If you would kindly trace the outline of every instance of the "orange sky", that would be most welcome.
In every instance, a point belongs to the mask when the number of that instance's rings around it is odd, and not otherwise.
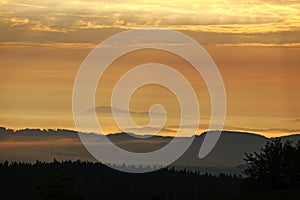
[[[0,126],[15,128],[33,127],[46,128],[74,128],[71,108],[73,83],[81,62],[94,46],[110,36],[123,30],[151,26],[170,28],[185,33],[203,45],[218,66],[223,78],[227,95],[227,113],[225,129],[257,132],[267,136],[276,136],[296,133],[300,133],[300,95],[299,91],[300,79],[300,42],[299,13],[300,3],[296,1],[270,1],[266,0],[252,1],[192,1],[188,4],[181,0],[171,1],[148,1],[144,0],[126,1],[53,1],[49,2],[36,0],[24,1],[16,1],[0,0],[0,91]],[[200,132],[206,129],[210,113],[210,103],[206,87],[200,77],[195,77],[190,67],[175,56],[156,51],[145,51],[130,54],[119,60],[105,80],[110,85],[112,77],[120,73],[119,66],[127,66],[153,60],[171,65],[187,74],[192,84],[199,88],[196,92],[200,102],[201,113]],[[158,100],[175,116],[179,114],[175,99],[168,92],[155,86],[147,86],[133,95],[131,107],[134,111],[146,111],[150,105]],[[108,99],[109,87],[105,87],[104,90],[97,90],[96,106],[107,106],[109,101],[98,98],[104,94]],[[175,117],[166,124],[165,130],[172,130],[179,119]],[[107,126],[108,133],[118,131],[111,122]],[[143,125],[149,119],[135,119]]]

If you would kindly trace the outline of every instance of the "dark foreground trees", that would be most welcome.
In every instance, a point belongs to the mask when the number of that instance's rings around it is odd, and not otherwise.
[[[0,182],[1,194],[0,199],[91,199],[120,200],[118,199],[131,200],[150,200],[155,199],[172,200],[176,199],[189,200],[227,199],[229,200],[238,199],[268,199],[272,200],[277,199],[298,199],[299,186],[300,158],[300,143],[295,146],[288,142],[282,143],[279,139],[266,144],[262,149],[260,153],[248,154],[245,159],[248,165],[248,169],[244,172],[248,175],[248,179],[244,179],[240,177],[221,174],[217,176],[206,173],[201,175],[198,171],[178,170],[174,168],[162,169],[154,172],[142,174],[132,174],[120,172],[112,169],[100,163],[96,163],[76,161],[68,161],[60,162],[56,161],[48,163],[38,161],[34,164],[27,163],[7,162],[0,163]],[[254,185],[256,185],[260,192],[242,193],[240,189],[240,184],[249,181],[252,185],[245,185],[248,190]],[[287,187],[283,190],[265,190],[266,188],[273,189],[283,188]]]
[[[280,139],[276,139],[270,142],[269,142],[262,148],[260,153],[248,154],[246,152],[246,156],[245,160],[249,167],[245,170],[245,174],[249,176],[248,181],[254,184],[261,189],[281,189],[286,187],[286,186],[299,184],[300,178],[300,143],[293,145],[288,141],[282,143]]]
[[[78,191],[72,183],[71,179],[70,178],[66,173],[65,171],[59,171],[57,172],[51,172],[47,178],[40,183],[36,184],[36,188],[40,195],[40,198],[44,200],[51,200],[55,199],[56,200],[73,200],[82,199],[80,196]]]
[[[178,170],[174,168],[165,169],[161,169],[157,171],[141,174],[133,174],[117,171],[99,163],[76,161],[67,161],[61,162],[55,161],[50,163],[46,163],[38,161],[34,164],[26,163],[16,163],[0,162],[0,184],[1,192],[0,199],[36,199],[40,200],[55,199],[72,199],[121,200],[192,200],[221,198],[234,195],[239,192],[239,183],[243,180],[236,176],[221,174],[217,176],[206,173],[201,175],[198,171]]]

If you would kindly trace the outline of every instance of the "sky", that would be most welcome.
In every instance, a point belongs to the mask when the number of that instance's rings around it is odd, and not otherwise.
[[[300,95],[299,91],[300,79],[300,11],[300,0],[263,0],[193,1],[173,0],[168,1],[124,0],[99,1],[91,0],[42,1],[38,0],[16,1],[0,0],[0,126],[17,129],[24,128],[60,128],[75,129],[72,114],[72,94],[74,81],[80,65],[91,50],[102,41],[115,34],[125,30],[147,27],[160,27],[179,31],[191,37],[204,47],[217,65],[224,81],[227,97],[227,113],[224,129],[253,132],[270,137],[300,133]],[[99,112],[106,112],[105,106],[109,106],[110,90],[115,82],[116,78],[121,76],[124,68],[128,69],[136,65],[154,61],[170,65],[187,76],[194,88],[200,103],[201,115],[199,133],[206,130],[210,117],[210,98],[205,84],[188,63],[174,55],[156,50],[145,50],[131,53],[117,60],[110,69],[96,93],[96,102]],[[176,98],[165,88],[155,85],[149,85],[137,90],[130,101],[131,112],[146,112],[152,104],[161,103],[168,112],[168,120],[160,134],[173,135],[176,131],[180,114]],[[148,127],[149,116],[133,115],[133,119],[141,126],[145,126],[141,132],[152,132],[156,127]],[[109,113],[105,113],[104,118],[98,120],[106,125],[105,133],[120,131],[113,122]],[[186,128],[187,135],[194,135]],[[138,131],[134,129],[127,131]]]

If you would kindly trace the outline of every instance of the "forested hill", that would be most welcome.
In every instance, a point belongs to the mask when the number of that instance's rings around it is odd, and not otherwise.
[[[53,159],[62,160],[86,160],[96,162],[83,145],[76,131],[62,130],[50,130],[28,129],[16,131],[0,128],[0,161],[21,161],[34,163],[36,160],[47,161],[52,161]],[[203,159],[198,159],[198,153],[203,141],[204,136],[210,132],[202,134],[196,137],[190,148],[186,151],[182,157],[173,164],[178,168],[199,169],[210,172],[215,173],[223,172],[240,174],[244,168],[244,160],[245,153],[259,152],[261,147],[271,139],[256,134],[240,132],[235,132],[223,131],[218,142],[210,154]],[[132,137],[125,133],[113,134],[108,136],[111,141],[122,148],[134,152],[147,152],[156,150],[167,144],[173,138],[156,136],[149,138],[138,138]],[[292,135],[290,136],[282,137],[282,141],[290,140],[296,142],[300,139],[300,135]],[[104,137],[100,135],[81,133],[93,137]]]

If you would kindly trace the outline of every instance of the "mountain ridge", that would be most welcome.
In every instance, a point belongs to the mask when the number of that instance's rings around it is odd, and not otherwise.
[[[2,126],[0,126],[0,134],[2,130],[3,131],[4,131],[12,133],[17,133],[31,131],[39,131],[45,133],[53,132],[57,132],[61,131],[68,132],[76,134],[80,133],[85,134],[89,134],[107,136],[119,135],[128,134],[134,136],[142,136],[131,132],[120,132],[105,134],[98,133],[92,132],[79,132],[75,130],[70,129],[58,128],[60,129],[52,128],[23,128],[17,129],[9,128]],[[254,133],[246,131],[225,130],[221,130],[222,134],[226,133],[233,134],[238,134],[253,135],[261,137],[268,139],[283,138],[293,137],[296,136],[300,136],[300,133],[297,133],[288,135],[273,137],[267,137],[263,135],[258,133]],[[216,131],[220,131],[218,130],[211,130],[209,131],[205,131],[197,135],[193,135],[188,137],[186,135],[186,138],[192,137],[197,136],[195,137],[199,137],[208,133]],[[146,134],[145,136],[160,137],[175,138],[177,137],[165,135],[156,135]]]
[[[37,160],[46,161],[50,161],[54,159],[61,160],[85,160],[94,162],[98,162],[87,150],[81,140],[80,136],[85,136],[92,139],[97,139],[97,137],[104,137],[104,135],[89,133],[78,133],[74,130],[60,129],[28,129],[16,130],[4,128],[0,128],[0,161],[15,161],[34,162]],[[172,164],[178,168],[201,169],[206,170],[210,169],[213,172],[241,173],[243,169],[245,153],[259,152],[266,142],[275,138],[268,138],[258,134],[254,134],[246,132],[228,131],[223,131],[217,143],[211,152],[204,159],[199,159],[198,154],[204,140],[205,136],[212,131],[208,131],[196,136],[191,145],[183,155]],[[132,137],[125,132],[116,134],[110,134],[107,136],[111,142],[123,149],[131,152],[144,153],[158,150],[174,139],[179,141],[183,138],[174,138],[170,136],[156,136],[144,138],[136,137]],[[282,141],[291,140],[295,145],[300,139],[300,133],[295,135],[279,137]]]

